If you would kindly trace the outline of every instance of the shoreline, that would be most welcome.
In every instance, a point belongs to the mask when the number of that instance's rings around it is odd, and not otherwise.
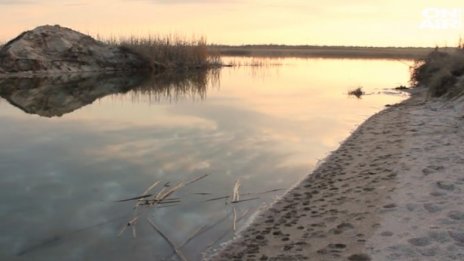
[[[425,101],[427,91],[424,87],[411,90],[411,97],[372,116],[363,123],[311,174],[256,218],[238,237],[208,259],[215,260],[349,260],[353,261],[378,260],[455,260],[464,259],[464,208],[458,205],[464,196],[464,174],[464,154],[464,134],[459,133],[459,126],[464,126],[464,113],[460,114],[464,101],[446,103],[442,100]]]
[[[243,45],[239,46],[219,45],[210,45],[209,48],[212,52],[216,52],[223,56],[240,56],[249,57],[272,58],[292,57],[295,58],[330,58],[353,59],[372,59],[417,60],[425,57],[435,49],[432,47],[378,47],[356,46],[312,46],[308,45],[298,46],[274,45]],[[456,48],[441,48],[448,52],[452,52]]]

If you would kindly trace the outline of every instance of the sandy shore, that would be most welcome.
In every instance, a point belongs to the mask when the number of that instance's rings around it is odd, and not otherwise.
[[[316,170],[269,209],[265,211],[235,240],[214,256],[212,260],[349,260],[353,261],[374,260],[464,260],[464,153],[464,111],[461,102],[425,101],[425,90],[416,89],[410,99],[374,115],[364,123]]]

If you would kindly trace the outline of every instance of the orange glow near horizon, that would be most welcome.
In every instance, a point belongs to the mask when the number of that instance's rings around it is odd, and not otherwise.
[[[381,0],[374,2],[362,0],[349,1],[329,0],[319,3],[311,3],[305,0],[230,0],[226,1],[214,0],[74,0],[65,2],[56,0],[0,0],[2,19],[0,27],[0,41],[7,41],[22,32],[44,24],[59,24],[94,36],[99,35],[103,37],[136,36],[146,36],[152,34],[177,34],[189,37],[193,35],[206,37],[210,43],[239,45],[240,44],[284,44],[384,46],[455,46],[464,31],[464,5],[458,0],[405,1],[399,0]]]

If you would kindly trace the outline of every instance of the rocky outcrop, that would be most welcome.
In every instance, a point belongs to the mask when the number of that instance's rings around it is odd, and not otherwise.
[[[132,74],[130,78],[122,74],[64,74],[59,76],[51,77],[17,78],[9,77],[0,79],[0,96],[16,107],[27,113],[47,117],[61,116],[74,111],[93,102],[98,99],[111,94],[127,92],[140,85],[147,79],[145,74]]]
[[[132,71],[147,70],[151,69],[150,63],[139,55],[129,49],[117,46],[108,45],[96,40],[89,36],[70,29],[56,25],[52,26],[47,25],[38,27],[33,30],[24,32],[17,37],[6,44],[0,50],[0,74],[14,74],[22,76],[56,73],[73,72],[92,72],[115,71]]]

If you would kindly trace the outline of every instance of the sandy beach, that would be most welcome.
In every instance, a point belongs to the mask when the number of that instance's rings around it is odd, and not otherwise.
[[[391,106],[368,119],[334,152],[310,175],[263,213],[233,241],[210,259],[214,260],[347,260],[354,261],[377,260],[464,260],[464,177],[464,142],[462,101],[426,100],[426,89],[417,88],[412,91],[411,98],[399,104]]]

